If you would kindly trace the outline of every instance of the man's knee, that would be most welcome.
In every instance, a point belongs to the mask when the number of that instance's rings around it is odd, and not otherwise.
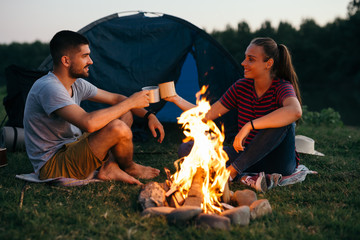
[[[116,137],[120,139],[125,139],[123,138],[130,140],[132,139],[132,132],[130,127],[123,121],[116,119],[112,121],[106,126],[107,130],[110,134],[112,136]]]
[[[120,117],[120,120],[124,122],[131,128],[131,127],[133,123],[133,116],[131,112],[132,111],[130,111],[126,113]]]

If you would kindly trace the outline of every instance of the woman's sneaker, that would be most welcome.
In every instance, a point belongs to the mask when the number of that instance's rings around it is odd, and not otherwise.
[[[268,189],[266,180],[265,173],[264,172],[260,172],[260,173],[254,176],[245,176],[241,177],[240,182],[255,189],[256,191],[265,193]]]
[[[266,174],[267,187],[268,189],[269,190],[277,186],[280,182],[282,178],[282,175],[280,174],[275,173],[271,174]]]

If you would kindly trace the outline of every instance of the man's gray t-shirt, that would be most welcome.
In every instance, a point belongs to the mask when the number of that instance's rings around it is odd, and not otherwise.
[[[64,86],[52,72],[49,73],[36,81],[32,87],[27,97],[24,114],[24,130],[26,151],[34,168],[36,174],[44,164],[65,144],[76,141],[82,133],[80,129],[59,117],[52,112],[66,106],[74,104],[80,105],[80,101],[93,97],[97,94],[97,88],[90,83],[80,78],[76,80],[72,87],[73,96],[71,97]]]

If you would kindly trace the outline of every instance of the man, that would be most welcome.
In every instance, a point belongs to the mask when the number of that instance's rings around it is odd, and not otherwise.
[[[24,118],[25,141],[27,153],[34,168],[40,179],[45,179],[57,177],[64,177],[80,179],[85,179],[100,167],[97,177],[103,180],[115,180],[138,185],[143,184],[136,178],[150,179],[159,175],[159,170],[133,162],[133,156],[132,133],[130,127],[133,121],[132,114],[148,119],[148,125],[154,137],[157,137],[156,129],[160,132],[159,140],[160,144],[165,136],[163,127],[154,114],[149,113],[143,108],[149,106],[149,91],[136,92],[128,98],[122,95],[108,92],[97,88],[82,78],[89,76],[89,66],[93,63],[90,57],[89,41],[79,33],[68,31],[59,31],[52,39],[50,43],[50,50],[53,61],[53,70],[35,82],[28,95],[25,108]],[[112,106],[89,113],[80,107],[80,102],[85,99],[111,105]]]

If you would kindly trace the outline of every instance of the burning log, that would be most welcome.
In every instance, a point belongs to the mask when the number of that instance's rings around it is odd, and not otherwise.
[[[185,201],[183,206],[190,206],[201,207],[201,205],[203,201],[203,199],[199,197],[187,197]]]
[[[177,208],[181,207],[184,203],[185,200],[181,193],[178,191],[177,191],[171,195],[171,196],[167,198],[169,203],[169,206]]]
[[[228,180],[225,185],[222,197],[222,199],[224,203],[229,204],[231,200],[230,196],[230,192]]]
[[[164,170],[166,174],[167,178],[167,179],[171,184],[172,182],[171,177],[171,173],[169,169],[165,167],[164,166]]]
[[[181,207],[180,206],[177,201],[174,195],[172,195],[167,199],[169,199],[168,202],[170,207],[177,208]]]
[[[167,192],[166,192],[165,196],[168,197],[172,195],[172,194],[178,190],[178,187],[174,185],[173,184]]]
[[[178,191],[173,194],[173,195],[179,205],[183,205],[185,200],[182,194]]]
[[[182,205],[186,206],[190,206],[201,207],[202,201],[203,201],[203,197],[202,188],[205,176],[205,172],[202,168],[198,167],[196,173],[193,178],[191,186],[187,195],[186,199],[184,199],[183,195],[179,190],[178,192],[178,188],[176,185],[172,185],[170,189],[166,192],[165,196],[168,198],[170,197],[169,201],[170,201],[169,205],[174,207],[178,207]]]
[[[201,206],[203,199],[203,195],[202,188],[205,176],[205,172],[202,168],[198,167],[196,172],[193,178],[192,185],[191,183],[191,187],[189,190],[188,195],[185,201],[184,206],[190,206],[201,207]]]
[[[205,176],[205,172],[202,168],[198,167],[193,179],[191,186],[188,193],[188,197],[199,197],[203,198],[203,195],[202,188]]]

